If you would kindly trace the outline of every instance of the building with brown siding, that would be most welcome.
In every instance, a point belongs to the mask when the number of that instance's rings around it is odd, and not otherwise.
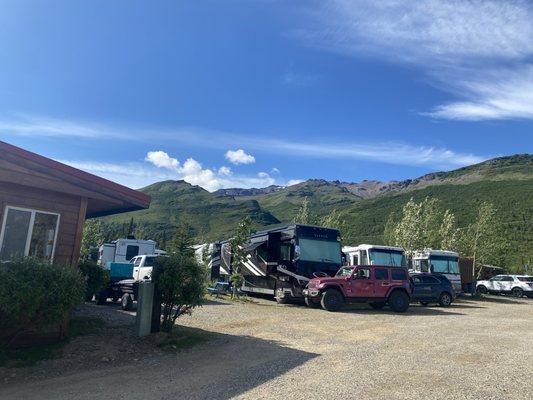
[[[76,264],[79,258],[84,223],[84,219],[148,208],[151,199],[147,195],[47,158],[0,141],[0,262],[19,256],[30,256],[63,264]]]

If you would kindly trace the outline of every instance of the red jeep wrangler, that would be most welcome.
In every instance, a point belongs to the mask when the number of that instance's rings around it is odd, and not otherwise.
[[[380,309],[388,304],[394,312],[405,312],[409,306],[412,289],[407,268],[375,265],[343,266],[334,277],[318,277],[311,279],[303,292],[306,304],[311,307],[321,307],[329,311],[338,311],[345,302],[367,302],[375,309]]]

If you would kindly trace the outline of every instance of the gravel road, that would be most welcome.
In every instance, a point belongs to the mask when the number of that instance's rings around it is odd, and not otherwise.
[[[230,399],[322,399],[326,398],[371,399],[533,399],[533,300],[488,297],[483,300],[463,300],[449,308],[412,306],[406,314],[372,310],[365,306],[354,306],[342,312],[334,313],[288,305],[281,306],[267,300],[254,299],[249,303],[210,302],[190,316],[181,318],[180,324],[210,335],[210,340],[174,354],[156,349],[148,341],[132,338],[132,318],[114,306],[100,307],[85,305],[84,314],[101,313],[111,326],[97,337],[80,337],[71,342],[62,359],[46,361],[35,367],[17,370],[17,376],[6,380],[0,390],[0,399]],[[108,363],[97,362],[104,348],[108,352],[111,343],[115,353]],[[0,369],[0,379],[11,372]],[[85,348],[82,358],[76,351]]]

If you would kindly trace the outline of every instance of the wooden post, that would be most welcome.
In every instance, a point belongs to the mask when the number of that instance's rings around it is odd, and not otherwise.
[[[80,257],[81,243],[82,241],[84,224],[86,215],[88,200],[86,197],[82,197],[80,201],[80,207],[79,212],[76,232],[74,246],[71,261],[71,265],[77,266]]]

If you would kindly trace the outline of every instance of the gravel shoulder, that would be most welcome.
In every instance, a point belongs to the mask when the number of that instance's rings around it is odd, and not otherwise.
[[[449,308],[413,306],[405,315],[373,310],[364,305],[351,307],[343,312],[333,313],[291,305],[281,306],[265,299],[254,299],[248,303],[233,303],[222,300],[212,301],[179,321],[181,328],[210,337],[207,341],[187,349],[171,352],[159,349],[152,339],[138,339],[133,336],[133,314],[123,312],[116,306],[85,305],[80,311],[83,315],[98,316],[106,320],[107,326],[101,333],[77,338],[66,346],[63,358],[44,362],[32,368],[10,369],[0,368],[0,398],[13,399],[206,399],[319,399],[323,398],[394,399],[430,398],[439,399],[529,399],[533,396],[533,301],[489,296],[483,300],[463,300]]]

